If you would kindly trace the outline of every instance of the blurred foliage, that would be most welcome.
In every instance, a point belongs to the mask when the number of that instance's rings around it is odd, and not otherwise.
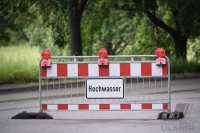
[[[83,42],[83,46],[85,54],[96,54],[96,52],[99,48],[103,47],[107,48],[109,54],[113,55],[118,54],[125,54],[125,52],[123,53],[124,49],[129,45],[131,45],[135,42],[133,38],[135,33],[135,27],[133,24],[132,18],[128,17],[126,12],[118,10],[111,6],[109,2],[102,1],[98,3],[95,2],[91,3],[88,6],[83,18],[82,24]]]
[[[157,47],[161,47],[165,48],[167,55],[171,60],[171,69],[172,73],[200,72],[200,29],[200,1],[198,0],[118,0],[88,0],[81,19],[82,51],[83,55],[97,55],[98,50],[102,47],[107,48],[110,55],[149,54],[155,54],[155,50]],[[70,38],[70,21],[68,0],[1,0],[0,3],[0,83],[37,81],[38,77],[38,63],[42,49],[50,49],[53,55],[71,55],[70,51],[71,47],[69,42]],[[153,23],[146,12],[148,11],[164,23],[164,25],[180,34],[183,36],[187,36],[187,57],[188,61],[182,58],[176,58],[176,47],[174,37],[162,27]],[[80,2],[83,0],[78,0],[76,1]]]
[[[197,0],[191,1],[180,0],[176,1],[170,0],[165,1],[159,0],[153,0],[142,4],[143,1],[125,0],[118,1],[110,0],[111,1],[103,0],[88,0],[82,19],[81,26],[83,53],[85,55],[96,55],[99,48],[106,47],[110,54],[154,54],[156,47],[164,47],[171,58],[175,58],[175,48],[173,38],[166,31],[152,23],[143,11],[144,7],[152,11],[164,22],[171,27],[175,27],[174,20],[171,10],[177,8],[182,5],[180,10],[178,10],[180,15],[176,18],[178,22],[183,23],[183,26],[190,29],[188,33],[183,29],[184,34],[191,34],[187,45],[188,59],[198,62],[200,61],[200,41],[198,28],[200,23],[199,22],[199,3]],[[70,55],[69,36],[69,18],[67,1],[59,0],[49,1],[33,0],[35,1],[25,0],[0,0],[0,46],[15,45],[19,45],[40,46],[40,51],[43,49],[50,49],[54,55]],[[181,4],[185,2],[185,4]]]

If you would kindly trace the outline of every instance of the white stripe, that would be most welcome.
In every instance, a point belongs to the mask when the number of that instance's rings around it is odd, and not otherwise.
[[[141,104],[131,104],[131,109],[134,110],[141,110],[142,108]]]
[[[78,110],[78,105],[68,105],[68,110]]]
[[[52,64],[52,66],[51,67],[47,67],[47,77],[57,77],[57,64]]]
[[[109,76],[120,76],[120,64],[109,64]]]
[[[47,105],[47,110],[52,111],[58,110],[58,105]]]
[[[88,76],[99,76],[99,73],[98,64],[88,64]]]
[[[68,77],[78,77],[78,64],[68,64]]]
[[[99,110],[99,105],[95,105],[91,104],[90,106],[89,104],[89,110]]]
[[[163,104],[152,104],[152,109],[163,109]]]
[[[131,63],[131,76],[141,76],[141,63]]]
[[[110,104],[110,110],[120,110],[120,104]]]
[[[157,66],[156,63],[152,63],[152,76],[162,76],[162,66]]]

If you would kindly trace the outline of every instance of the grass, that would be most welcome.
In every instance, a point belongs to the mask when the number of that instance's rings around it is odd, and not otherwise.
[[[20,46],[11,46],[7,47],[0,47],[0,83],[19,83],[26,82],[37,81],[38,77],[38,62],[40,58],[39,49],[38,47]]]
[[[16,83],[33,82],[31,81],[37,82],[38,80],[38,63],[40,59],[40,54],[39,49],[38,47],[22,46],[10,46],[8,47],[0,47],[0,84],[11,83]],[[182,59],[177,59],[175,60],[171,60],[171,73],[192,73],[200,72],[200,63],[194,62],[192,61],[188,62]]]

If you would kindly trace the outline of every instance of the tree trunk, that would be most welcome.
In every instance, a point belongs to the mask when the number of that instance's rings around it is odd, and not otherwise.
[[[82,55],[82,47],[81,30],[81,20],[82,14],[84,10],[85,6],[87,2],[87,0],[68,0],[69,17],[70,37],[70,47],[71,55],[73,55],[77,56]]]
[[[74,17],[73,15],[72,18],[70,20],[70,45],[71,55],[76,55],[74,56],[82,55],[82,46],[81,33],[80,22],[81,24],[80,19],[81,18],[76,18],[76,16]]]
[[[185,36],[183,36],[179,34],[176,34],[172,36],[174,40],[175,44],[175,48],[176,56],[178,59],[180,57],[186,60],[187,59],[186,54],[187,56],[187,37]]]
[[[80,28],[80,24],[81,18],[80,14],[78,10],[78,4],[77,0],[71,0],[67,1],[69,2],[69,17],[70,23],[69,21],[70,37],[70,47],[71,55],[76,55],[74,56],[81,55],[82,55],[82,48]]]

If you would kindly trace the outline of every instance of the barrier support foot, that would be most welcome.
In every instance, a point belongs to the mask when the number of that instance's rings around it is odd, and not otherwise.
[[[163,112],[159,113],[157,119],[165,120],[172,119],[180,119],[184,118],[184,113],[183,112],[179,112],[175,111],[176,112]]]
[[[34,112],[30,112],[24,111],[12,117],[11,119],[52,119],[54,118],[50,115],[46,113],[42,112],[36,112],[38,113]]]

